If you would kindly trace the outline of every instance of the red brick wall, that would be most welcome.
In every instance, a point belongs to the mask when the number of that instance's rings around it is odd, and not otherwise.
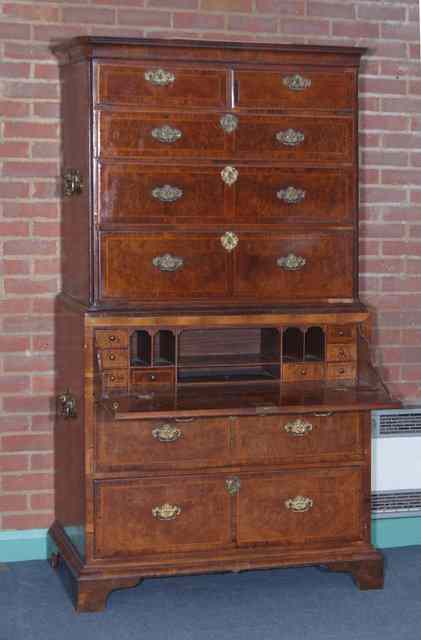
[[[52,470],[53,300],[59,288],[59,230],[60,208],[58,197],[59,153],[59,89],[56,64],[47,47],[52,41],[83,34],[178,37],[228,40],[363,45],[371,48],[364,62],[361,83],[361,180],[361,298],[376,307],[375,356],[392,391],[408,403],[421,402],[421,67],[418,38],[418,0],[171,0],[49,0],[0,2],[0,199],[0,227],[3,256],[0,301],[0,349],[5,352],[0,371],[0,529],[47,527],[53,518]]]

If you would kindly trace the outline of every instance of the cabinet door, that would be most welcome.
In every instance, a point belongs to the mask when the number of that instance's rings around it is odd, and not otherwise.
[[[290,235],[239,234],[239,241],[234,253],[234,297],[289,302],[351,300],[353,295],[353,232],[343,231],[339,233],[332,232]]]
[[[189,476],[155,478],[138,478],[131,480],[106,480],[96,481],[94,485],[95,505],[95,556],[104,558],[176,551],[190,551],[228,546],[231,542],[231,521],[232,503],[231,498],[225,487],[223,476],[205,477]]]
[[[101,276],[100,297],[106,299],[144,300],[157,301],[226,297],[228,293],[228,267],[229,253],[223,249],[219,237],[194,234],[177,234],[165,233],[161,234],[121,233],[101,233]]]
[[[356,541],[363,538],[363,504],[362,497],[363,475],[359,467],[327,470],[300,470],[299,472],[269,473],[241,477],[241,486],[238,496],[237,525],[237,539],[239,544],[268,543],[296,546],[306,544],[327,542],[338,543]]]

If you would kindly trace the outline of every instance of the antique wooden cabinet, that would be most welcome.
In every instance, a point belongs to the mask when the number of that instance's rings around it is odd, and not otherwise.
[[[358,298],[358,104],[358,66],[363,50],[354,48],[94,38],[77,38],[54,49],[61,63],[63,123],[63,291],[57,302],[58,417],[55,432],[56,470],[56,518],[49,535],[71,575],[76,607],[80,612],[103,609],[109,592],[151,576],[316,564],[351,573],[361,589],[383,586],[383,560],[370,543],[370,409],[396,406],[372,367],[369,359],[370,315]]]

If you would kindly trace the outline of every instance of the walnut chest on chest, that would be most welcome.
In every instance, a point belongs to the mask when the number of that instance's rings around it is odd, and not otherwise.
[[[369,361],[370,315],[358,299],[358,67],[363,50],[355,48],[94,38],[76,38],[53,49],[61,62],[63,129],[63,292],[58,299],[57,329],[56,518],[49,534],[72,577],[77,611],[100,611],[112,589],[135,585],[142,577],[316,564],[352,574],[360,588],[381,588],[383,581],[383,558],[370,544],[370,409],[396,406]]]

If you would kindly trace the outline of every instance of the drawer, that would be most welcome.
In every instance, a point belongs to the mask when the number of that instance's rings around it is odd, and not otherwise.
[[[225,477],[178,476],[152,479],[142,478],[131,480],[113,480],[95,481],[94,486],[95,514],[94,533],[95,556],[106,558],[154,553],[160,553],[205,550],[231,545],[231,536],[232,500],[225,486]]]
[[[327,331],[328,339],[329,343],[355,342],[356,336],[356,324],[348,325],[329,325]]]
[[[132,369],[131,372],[131,387],[153,390],[156,387],[160,387],[164,386],[171,387],[174,385],[174,368],[161,369],[151,368],[146,370]]]
[[[105,349],[98,352],[98,356],[99,364],[101,369],[127,368],[128,364],[128,354],[127,350],[109,349]]]
[[[351,300],[353,295],[353,232],[343,231],[339,233],[334,232],[298,234],[293,235],[276,233],[266,234],[239,233],[238,247],[233,251],[234,265],[234,297],[273,301],[298,302],[342,299]]]
[[[111,470],[138,469],[161,466],[167,468],[209,466],[219,466],[230,462],[230,426],[232,422],[228,417],[220,418],[168,418],[145,420],[114,420],[99,412],[96,427],[95,452],[96,466],[98,470]]]
[[[184,114],[164,113],[138,113],[105,111],[97,113],[98,154],[104,157],[156,157],[161,158],[206,157],[225,158],[234,156],[248,160],[253,159],[282,160],[317,162],[352,162],[354,158],[354,122],[351,116],[305,117],[297,115],[285,116],[267,115],[263,116],[227,113]],[[226,119],[235,129],[224,129]]]
[[[101,296],[110,299],[121,298],[131,301],[139,299],[155,301],[182,300],[188,298],[213,298],[228,296],[228,262],[229,254],[222,246],[219,237],[196,234],[177,234],[169,233],[161,234],[119,233],[101,233]]]
[[[98,65],[97,72],[96,102],[110,104],[168,109],[170,107],[189,108],[203,108],[208,107],[223,108],[227,101],[227,71],[223,69],[214,69],[207,67],[205,69],[184,67],[165,62],[154,63],[148,64],[119,64],[107,63]]]
[[[355,196],[354,181],[351,171],[336,169],[304,169],[252,167],[236,164],[237,178],[235,184],[226,185],[221,176],[224,166],[180,167],[101,162],[98,166],[98,183],[97,208],[101,223],[111,222],[137,224],[188,224],[243,223],[282,224],[286,222],[331,223],[350,222],[355,211]]]
[[[269,543],[292,546],[315,544],[328,541],[339,544],[363,539],[363,471],[356,467],[327,470],[301,470],[297,472],[285,472],[250,475],[241,479],[241,487],[238,495],[237,516],[237,535],[239,544]]]
[[[347,363],[328,363],[326,369],[326,377],[328,380],[337,379],[355,379],[357,372],[357,367],[355,363]]]
[[[341,110],[354,108],[354,95],[356,84],[356,72],[350,71],[345,73],[325,70],[319,71],[297,68],[285,68],[274,71],[241,70],[235,71],[235,80],[237,91],[236,105],[241,108],[262,109],[308,109],[312,111],[327,109]]]
[[[227,218],[225,199],[233,198],[233,191],[225,186],[220,174],[222,167],[187,167],[147,165],[124,163],[107,163],[101,162],[98,166],[98,183],[97,208],[101,224],[106,222],[147,224],[185,224],[210,223]]]
[[[357,358],[357,349],[356,344],[329,344],[327,348],[327,360],[331,362],[336,362],[355,361]]]
[[[128,374],[127,369],[116,369],[108,371],[102,375],[103,385],[105,389],[122,388],[127,388],[128,384]]]
[[[95,333],[95,342],[98,347],[103,348],[109,348],[113,347],[118,348],[127,348],[128,344],[128,335],[127,331],[123,330],[97,330]]]
[[[324,363],[308,363],[305,362],[301,363],[293,363],[283,364],[282,369],[282,381],[285,382],[310,381],[319,380],[324,379],[325,367]]]
[[[241,417],[238,421],[236,436],[236,450],[238,459],[243,463],[271,463],[294,464],[302,462],[327,462],[339,460],[361,460],[363,456],[363,440],[362,425],[359,413],[334,413],[330,415],[300,414],[283,416]]]

